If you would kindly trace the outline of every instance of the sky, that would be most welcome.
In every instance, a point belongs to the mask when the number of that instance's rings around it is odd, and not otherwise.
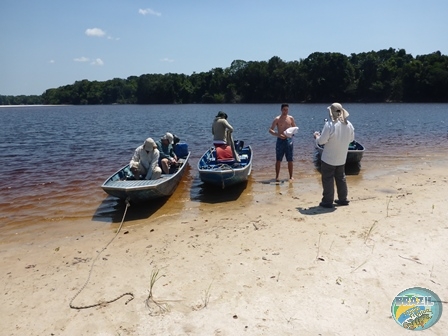
[[[72,84],[83,79],[101,81],[139,75],[174,73],[190,75],[194,73],[207,72],[215,68],[229,68],[233,60],[254,61],[267,61],[276,55],[286,62],[305,59],[314,52],[338,52],[346,55],[392,48],[397,50],[404,49],[413,56],[424,55],[438,51],[448,56],[448,0],[442,0],[227,0],[159,0],[151,1],[129,0],[78,0],[74,1],[38,0],[0,0],[0,95],[40,95],[48,89]]]

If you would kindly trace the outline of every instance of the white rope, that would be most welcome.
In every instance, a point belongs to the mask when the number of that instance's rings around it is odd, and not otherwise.
[[[225,181],[229,179],[232,179],[235,175],[235,171],[230,165],[226,164],[221,164],[219,165],[218,165],[214,168],[213,169],[214,171],[221,170],[221,171],[230,170],[232,171],[232,176],[226,178],[225,179],[223,174],[221,174],[222,185],[222,189],[226,188],[225,187]]]
[[[134,294],[130,292],[124,293],[113,299],[112,300],[104,301],[94,304],[82,306],[77,306],[73,305],[73,302],[76,298],[85,288],[90,280],[93,268],[96,262],[103,251],[107,249],[107,248],[118,235],[122,227],[127,211],[128,207],[130,206],[129,199],[126,199],[126,206],[124,214],[122,220],[118,229],[115,235],[97,255],[92,264],[86,281],[79,291],[75,295],[70,302],[70,308],[75,309],[84,309],[91,308],[102,305],[114,302],[121,298],[125,296],[131,296],[125,303],[126,305],[134,299]]]

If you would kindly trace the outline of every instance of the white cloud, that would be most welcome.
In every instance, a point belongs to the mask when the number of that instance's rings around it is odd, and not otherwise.
[[[146,15],[151,14],[149,15],[161,16],[162,14],[153,10],[149,8],[145,8],[147,9],[139,9],[139,14]]]
[[[84,57],[76,58],[73,60],[76,62],[88,62],[89,60],[89,58],[82,56]]]
[[[92,63],[91,61],[91,65],[95,65],[102,66],[104,65],[104,62],[99,58],[95,59]]]
[[[99,58],[93,59],[92,60],[89,58],[82,56],[84,57],[75,58],[74,61],[77,62],[90,62],[91,65],[94,65],[103,66],[104,64],[103,60]]]
[[[171,63],[175,61],[174,60],[166,58],[164,58],[159,61]]]
[[[102,37],[106,34],[102,29],[98,28],[90,28],[85,31],[85,33],[87,36],[91,36]]]
[[[50,60],[49,63],[52,64],[56,62],[54,60]]]

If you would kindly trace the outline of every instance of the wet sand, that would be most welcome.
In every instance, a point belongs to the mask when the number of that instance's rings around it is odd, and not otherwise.
[[[3,299],[0,307],[2,335],[320,335],[405,335],[409,334],[392,319],[390,311],[393,298],[404,289],[417,286],[431,289],[444,301],[448,300],[448,254],[447,161],[439,156],[400,161],[386,166],[368,161],[361,174],[348,176],[350,206],[323,209],[317,206],[321,197],[320,175],[299,173],[293,183],[272,183],[269,172],[256,172],[248,185],[229,193],[206,191],[192,194],[189,185],[197,180],[186,181],[169,200],[146,209],[128,208],[122,225],[125,205],[117,206],[110,223],[101,222],[93,214],[91,219],[60,219],[63,225],[42,222],[31,227],[18,226],[12,231],[3,231],[0,249],[2,268]],[[426,331],[424,335],[442,335],[448,328],[448,316],[445,311],[438,323]],[[101,213],[99,201],[91,207]],[[92,308],[74,309],[70,305],[81,308],[95,304]],[[284,164],[281,177],[287,173]]]

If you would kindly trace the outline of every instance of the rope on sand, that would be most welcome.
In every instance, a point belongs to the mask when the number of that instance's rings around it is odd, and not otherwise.
[[[130,296],[130,298],[124,303],[127,304],[134,299],[134,294],[130,292],[124,293],[113,299],[106,301],[102,301],[94,304],[81,306],[77,306],[73,305],[73,302],[76,298],[85,288],[90,280],[93,268],[96,262],[103,251],[107,249],[107,248],[118,235],[122,227],[127,211],[128,207],[130,206],[129,199],[126,199],[126,206],[122,220],[118,229],[115,235],[97,255],[92,264],[89,272],[88,277],[85,283],[75,295],[70,302],[70,308],[75,309],[83,309],[92,308],[98,306],[100,306],[114,302],[125,296]]]

